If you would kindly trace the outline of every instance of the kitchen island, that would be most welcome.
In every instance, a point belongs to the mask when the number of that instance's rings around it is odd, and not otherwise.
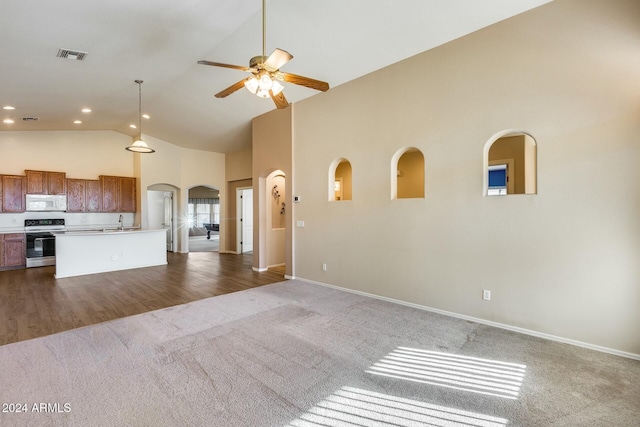
[[[166,230],[162,229],[154,230],[128,229],[70,231],[55,233],[56,257],[56,270],[55,277],[60,278],[113,271],[161,265],[167,264],[166,243]]]

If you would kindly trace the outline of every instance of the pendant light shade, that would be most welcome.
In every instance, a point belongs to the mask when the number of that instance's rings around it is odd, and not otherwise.
[[[156,152],[146,144],[142,139],[142,117],[141,98],[142,100],[141,91],[141,84],[144,82],[141,80],[135,80],[139,87],[139,127],[138,125],[139,132],[138,136],[134,140],[134,141],[130,146],[126,147],[126,150],[139,153],[151,153]]]

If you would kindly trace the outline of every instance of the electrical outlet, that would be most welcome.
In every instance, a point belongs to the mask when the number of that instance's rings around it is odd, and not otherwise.
[[[322,269],[323,271],[327,271],[327,264],[325,263],[322,264]]]
[[[484,289],[482,295],[483,300],[487,300],[487,301],[491,300],[491,292],[492,291]]]

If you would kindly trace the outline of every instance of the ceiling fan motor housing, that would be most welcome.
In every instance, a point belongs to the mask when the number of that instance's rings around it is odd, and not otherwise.
[[[250,59],[249,67],[252,68],[262,69],[263,65],[266,61],[268,57],[260,55],[261,56],[255,56]]]

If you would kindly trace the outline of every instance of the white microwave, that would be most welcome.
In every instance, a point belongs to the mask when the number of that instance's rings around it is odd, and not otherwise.
[[[26,194],[26,211],[67,211],[67,195],[50,195],[30,194]]]

